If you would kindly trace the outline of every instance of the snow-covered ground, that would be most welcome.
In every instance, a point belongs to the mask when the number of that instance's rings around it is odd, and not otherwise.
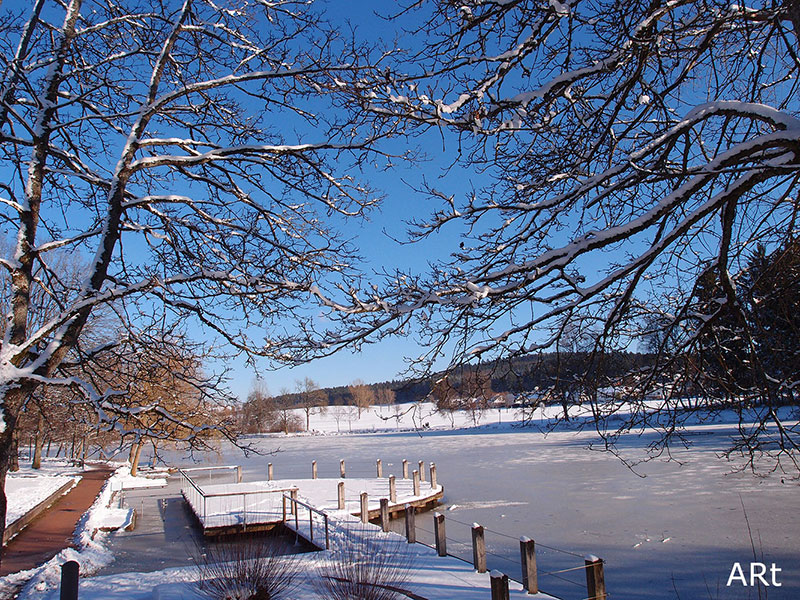
[[[347,559],[352,559],[353,554],[344,549],[349,545],[358,549],[359,554],[366,558],[379,552],[388,552],[400,563],[408,566],[402,588],[430,600],[486,600],[489,596],[489,573],[479,574],[463,561],[450,557],[439,557],[434,549],[418,544],[407,544],[403,537],[394,533],[383,534],[375,525],[364,525],[356,518],[345,513],[339,513],[331,517],[331,551],[285,557],[297,574],[296,587],[288,596],[291,600],[323,600],[327,597],[316,588],[315,581],[328,573],[328,565],[343,553]],[[143,573],[124,573],[81,580],[80,600],[200,600],[207,597],[197,591],[195,584],[199,576],[198,568],[186,567]],[[527,598],[550,600],[552,596],[542,593],[533,596],[526,594],[518,583],[511,581],[509,585],[511,600]],[[23,599],[57,600],[58,590],[51,589],[45,593],[23,595]]]
[[[118,506],[115,494],[125,489],[167,485],[164,478],[131,477],[129,466],[121,465],[107,481],[93,504],[79,522],[73,540],[75,548],[66,548],[52,559],[38,568],[13,574],[0,578],[0,598],[10,597],[19,586],[25,584],[20,598],[39,598],[48,591],[57,588],[60,577],[60,565],[69,560],[79,561],[82,575],[90,575],[113,560],[113,556],[106,547],[108,532],[128,526],[132,518],[132,510]]]
[[[491,409],[478,416],[467,413],[436,414],[430,404],[416,407],[373,407],[356,420],[354,409],[333,409],[326,415],[312,415],[310,434],[253,436],[252,443],[270,456],[243,457],[238,451],[222,449],[217,462],[241,464],[247,481],[266,479],[267,462],[273,463],[277,479],[308,478],[312,459],[317,461],[320,477],[338,477],[339,459],[346,459],[348,480],[375,476],[375,459],[381,457],[385,474],[394,473],[400,482],[401,459],[436,461],[440,483],[444,483],[449,552],[469,559],[469,527],[474,521],[486,526],[490,566],[519,578],[519,535],[536,538],[541,587],[563,598],[586,597],[581,566],[584,554],[596,554],[606,560],[606,582],[615,598],[749,598],[755,590],[727,589],[725,583],[735,560],[748,565],[755,547],[759,560],[782,567],[782,587],[769,589],[770,599],[794,599],[800,589],[800,557],[795,540],[800,539],[800,497],[797,482],[776,472],[760,477],[736,471],[718,456],[737,432],[736,414],[723,414],[704,424],[700,415],[691,418],[687,434],[690,448],[674,448],[673,461],[654,461],[629,469],[612,455],[586,450],[599,442],[596,433],[562,428],[520,428],[515,409]],[[192,582],[199,576],[196,568],[153,568],[144,556],[140,567],[135,553],[127,553],[124,568],[132,572],[110,574],[81,580],[81,600],[126,598],[197,599]],[[488,598],[488,576],[475,574],[468,565],[453,558],[440,558],[425,546],[412,546],[418,562],[410,589],[429,599]],[[324,553],[294,557],[302,574],[298,590],[290,597],[299,600],[317,600],[312,582],[326,562]],[[621,438],[619,450],[627,460],[638,461],[655,435],[647,431]],[[26,588],[22,600],[55,599],[53,569],[44,569],[52,576],[40,578]],[[185,542],[161,536],[168,548],[161,557],[185,553]],[[418,516],[418,538],[430,543],[430,515]],[[556,416],[558,408],[548,408],[536,415],[541,418]]]
[[[7,523],[13,523],[68,482],[72,481],[76,483],[80,478],[80,471],[69,461],[62,459],[43,459],[41,469],[36,470],[31,468],[28,462],[21,464],[20,470],[7,475],[5,492],[8,499],[7,518]]]

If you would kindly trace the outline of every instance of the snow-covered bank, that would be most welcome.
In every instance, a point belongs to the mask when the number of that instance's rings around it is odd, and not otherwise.
[[[41,469],[33,469],[28,465],[21,466],[20,470],[7,475],[5,491],[8,499],[6,523],[13,523],[68,482],[72,481],[76,483],[80,478],[80,471],[71,462],[64,459],[43,459]]]
[[[469,564],[451,557],[438,557],[434,549],[418,544],[407,544],[404,538],[394,533],[384,534],[374,525],[365,525],[344,513],[331,518],[332,536],[332,551],[281,557],[291,564],[291,568],[296,574],[296,588],[286,597],[295,600],[322,600],[327,597],[318,590],[318,580],[327,574],[330,563],[343,553],[349,558],[353,557],[345,548],[354,548],[367,559],[376,553],[389,552],[399,564],[408,565],[401,588],[430,600],[486,600],[490,593],[489,573],[476,573]],[[200,569],[190,567],[161,570],[147,573],[125,573],[80,580],[80,600],[200,600],[207,597],[198,592],[195,584],[200,576]],[[521,600],[525,598],[548,600],[553,598],[543,593],[536,595],[527,595],[518,583],[512,581],[509,586],[511,599]],[[38,595],[29,595],[24,597],[46,600],[58,600],[57,589]]]

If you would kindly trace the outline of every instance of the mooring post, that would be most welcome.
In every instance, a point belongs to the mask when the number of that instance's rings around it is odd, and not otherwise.
[[[405,504],[405,522],[407,542],[410,544],[416,542],[415,513],[415,508],[410,504]]]
[[[338,509],[342,511],[345,507],[345,487],[344,482],[338,482]]]
[[[420,496],[420,478],[418,470],[414,470],[412,474],[413,476],[413,496]]]
[[[433,516],[434,518],[434,527],[435,545],[438,556],[442,557],[447,556],[446,546],[445,523],[445,517],[442,513],[435,512]]]
[[[61,577],[60,600],[78,600],[79,572],[79,564],[75,561],[66,561],[61,568]]]
[[[296,517],[298,512],[297,505],[298,491],[299,490],[295,489],[290,490],[291,503],[291,507],[290,513]]]
[[[589,600],[605,600],[607,596],[604,578],[603,560],[593,555],[585,556],[585,564],[587,587],[588,596]]]
[[[418,464],[418,468],[420,475],[420,481],[424,482],[425,480],[425,466],[424,461],[420,460]]]
[[[360,503],[361,523],[369,523],[368,495],[367,491],[360,494]]]
[[[509,600],[509,589],[508,576],[496,570],[490,573],[491,597],[492,600]]]
[[[432,462],[429,467],[430,471],[430,477],[431,489],[435,489],[438,483],[437,480],[436,465]]]
[[[317,461],[313,459],[311,464],[312,466],[312,479],[317,479]]]
[[[394,475],[389,475],[389,499],[392,503],[396,503],[397,501],[396,484],[396,480]]]
[[[538,594],[539,590],[538,585],[538,579],[537,566],[535,552],[535,541],[529,538],[524,536],[520,538],[520,545],[522,576],[522,580],[523,588],[530,594]]]
[[[478,573],[485,573],[487,569],[486,560],[486,551],[484,527],[477,523],[473,523],[472,530],[473,560],[474,567]]]
[[[274,479],[273,463],[268,463],[268,480],[271,481]]]
[[[376,463],[376,468],[377,478],[383,478],[382,460],[377,458]]]
[[[241,483],[242,481],[242,468],[239,464],[236,468],[237,473],[236,478],[237,476],[237,483]]]
[[[340,461],[340,476],[341,478],[345,478],[345,461],[346,460],[342,459]]]
[[[408,479],[408,461],[405,459],[403,459],[402,464],[402,475],[403,479]]]
[[[389,532],[389,498],[380,498],[380,517],[381,527],[383,532]]]

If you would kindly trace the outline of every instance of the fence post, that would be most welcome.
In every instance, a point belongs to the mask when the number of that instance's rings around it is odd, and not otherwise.
[[[380,517],[381,527],[383,532],[389,532],[389,507],[388,509],[389,501],[387,498],[380,498]]]
[[[508,576],[496,570],[490,573],[491,595],[491,600],[509,600],[509,589]]]
[[[340,476],[341,478],[345,478],[345,461],[346,460],[342,459],[340,461]]]
[[[413,496],[420,496],[420,478],[418,470],[414,470],[412,476],[413,474]]]
[[[447,556],[446,545],[445,522],[445,517],[442,513],[435,512],[433,516],[434,518],[434,527],[435,545],[438,556],[442,557]]]
[[[389,475],[389,498],[390,502],[395,503],[397,502],[396,484],[396,480],[394,475]]]
[[[415,508],[410,504],[405,504],[405,522],[407,542],[410,544],[416,542],[415,513]]]
[[[317,479],[317,462],[316,460],[312,460],[312,479]]]
[[[377,458],[376,465],[377,478],[383,478],[382,460]]]
[[[405,459],[403,459],[402,464],[402,475],[403,479],[408,479],[408,461]]]
[[[472,529],[473,561],[474,567],[478,573],[485,573],[487,569],[486,560],[486,551],[484,527],[474,522]]]
[[[430,471],[430,477],[431,489],[435,489],[438,485],[436,469],[436,465],[432,462],[429,467]]]
[[[539,590],[538,585],[538,579],[537,566],[535,552],[535,541],[529,538],[524,536],[520,538],[520,545],[522,576],[522,580],[523,588],[530,594],[538,594]]]
[[[78,600],[79,574],[79,564],[75,561],[68,561],[63,564],[61,568],[61,577],[60,600]]]
[[[342,511],[345,507],[345,489],[344,482],[338,482],[338,509]]]
[[[588,596],[589,600],[605,600],[607,596],[604,578],[603,560],[593,555],[585,556],[585,564],[587,587]]]
[[[268,463],[268,480],[271,481],[274,479],[273,463]]]
[[[368,495],[367,491],[360,494],[360,503],[361,523],[369,523]]]
[[[237,483],[241,483],[242,481],[242,468],[240,465],[236,467],[237,473]]]

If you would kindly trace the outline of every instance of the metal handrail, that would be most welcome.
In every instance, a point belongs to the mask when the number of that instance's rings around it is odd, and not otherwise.
[[[302,501],[293,496],[284,494],[283,497],[283,523],[286,524],[287,518],[286,503],[287,499],[292,505],[293,510],[290,512],[294,515],[295,527],[295,533],[300,536],[299,517],[298,505],[305,507],[309,512],[309,527],[310,537],[309,541],[314,544],[314,523],[313,514],[316,513],[322,517],[325,531],[325,549],[330,549],[329,522],[327,513],[314,507],[309,504]]]

